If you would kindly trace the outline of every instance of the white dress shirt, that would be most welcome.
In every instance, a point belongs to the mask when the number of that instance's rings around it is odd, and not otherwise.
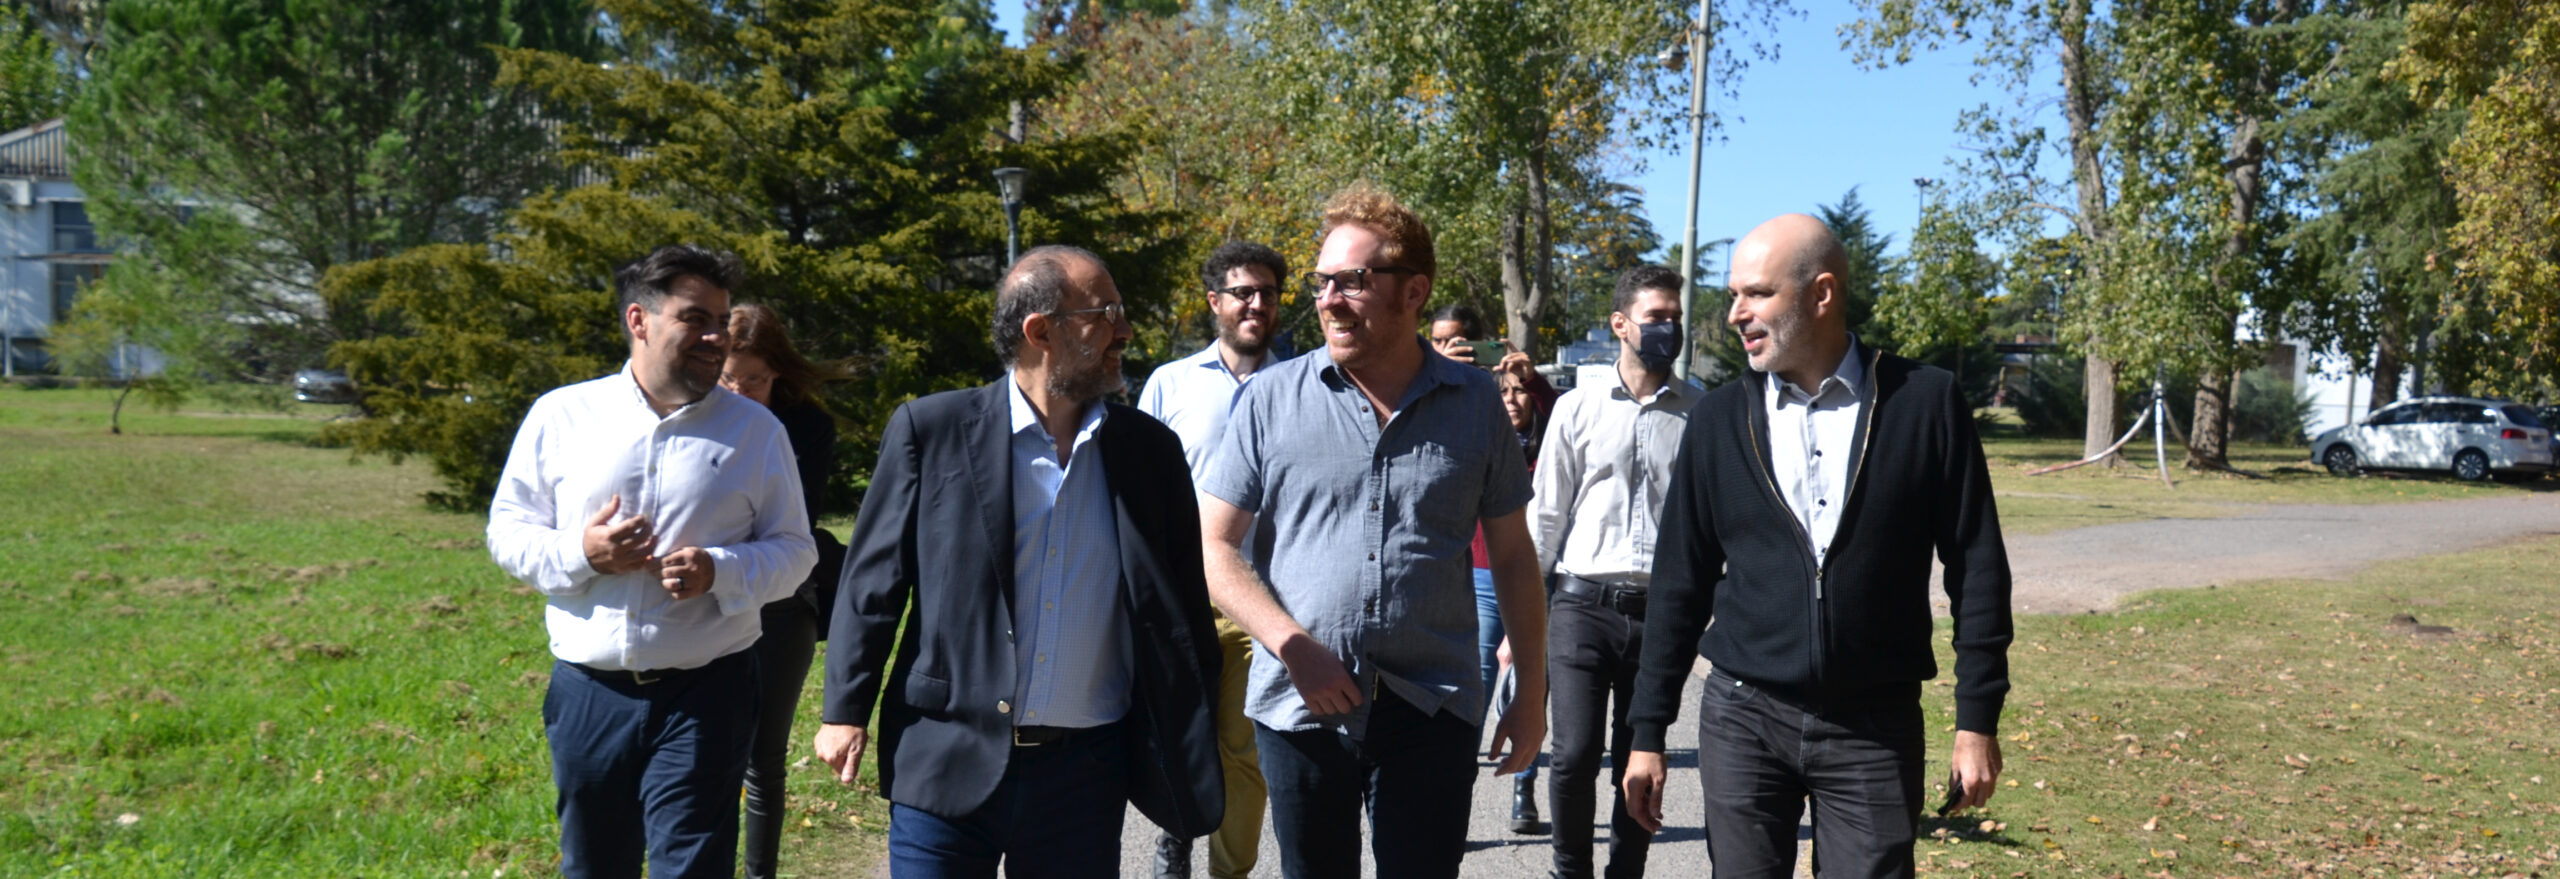
[[[721,388],[662,418],[653,410],[628,366],[613,375],[553,390],[535,401],[517,434],[492,504],[486,540],[499,567],[547,596],[546,623],[555,657],[599,669],[645,671],[695,668],[752,645],[760,637],[762,606],[793,593],[817,562],[791,447],[780,424],[765,406]],[[607,576],[590,566],[581,543],[588,519],[618,494],[621,506],[614,520],[646,515],[660,556],[688,546],[702,547],[714,562],[710,592],[680,601],[670,597],[651,567]]]
[[[1690,410],[1704,393],[1696,384],[1672,377],[1647,400],[1637,400],[1621,382],[1577,388],[1557,400],[1532,478],[1535,492],[1529,506],[1531,532],[1542,570],[1603,582],[1630,581],[1641,584],[1649,581],[1661,509]]]
[[[1809,392],[1770,372],[1766,403],[1769,427],[1772,474],[1790,510],[1802,526],[1818,568],[1827,562],[1827,554],[1842,514],[1856,427],[1863,409],[1859,393],[1866,376],[1861,347],[1854,340],[1833,373]]]
[[[1088,405],[1062,464],[1053,437],[1008,373],[1011,420],[1011,511],[1014,573],[1013,620],[1016,633],[1016,725],[1088,728],[1117,721],[1128,711],[1134,677],[1133,645],[1121,595],[1122,576],[1115,512],[1097,437],[1108,409],[1098,401]]]
[[[1221,346],[1214,342],[1203,350],[1157,368],[1149,377],[1139,397],[1137,408],[1172,428],[1180,438],[1195,482],[1205,477],[1205,467],[1224,430],[1230,408],[1242,388],[1271,365],[1267,350],[1262,368],[1239,377],[1231,371],[1221,357]]]

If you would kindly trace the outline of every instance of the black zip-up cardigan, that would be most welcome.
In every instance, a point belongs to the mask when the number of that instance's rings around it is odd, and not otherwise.
[[[1817,569],[1804,529],[1782,499],[1769,458],[1766,373],[1752,372],[1711,392],[1692,410],[1665,503],[1647,607],[1644,651],[1630,715],[1634,749],[1661,752],[1695,654],[1727,674],[1784,698],[1817,703],[1843,703],[1916,691],[1916,684],[1937,676],[1928,585],[1933,551],[1943,562],[1955,631],[1957,728],[1994,735],[2008,686],[2006,649],[2013,639],[2010,573],[1984,457],[1969,409],[1950,372],[1877,351],[1867,369],[1841,518],[1824,569]]]

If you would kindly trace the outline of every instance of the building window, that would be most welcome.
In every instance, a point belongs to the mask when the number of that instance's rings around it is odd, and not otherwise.
[[[86,213],[85,204],[78,202],[54,202],[53,207],[53,251],[59,253],[102,252],[95,229]]]
[[[82,264],[58,263],[51,266],[53,279],[52,286],[53,321],[58,322],[69,319],[74,303],[84,288],[100,279],[107,267],[103,264]]]

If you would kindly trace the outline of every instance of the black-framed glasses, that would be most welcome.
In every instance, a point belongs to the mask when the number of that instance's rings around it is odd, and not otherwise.
[[[1322,295],[1329,286],[1347,298],[1361,298],[1370,288],[1372,275],[1419,274],[1416,270],[1402,267],[1387,266],[1379,267],[1347,269],[1340,272],[1330,273],[1310,271],[1302,277],[1310,295]]]
[[[1209,290],[1213,299],[1220,296],[1231,298],[1240,303],[1249,303],[1258,297],[1268,303],[1278,303],[1281,290],[1278,285],[1257,285],[1247,284]]]
[[[1105,320],[1112,323],[1122,323],[1127,320],[1124,303],[1115,302],[1092,308],[1055,311],[1051,313],[1052,317],[1075,316],[1098,313],[1104,316]]]

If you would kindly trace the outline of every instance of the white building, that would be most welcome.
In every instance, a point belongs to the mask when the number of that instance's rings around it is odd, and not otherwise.
[[[52,326],[66,319],[85,286],[102,276],[112,257],[88,214],[85,195],[71,180],[67,133],[61,118],[0,134],[0,371],[13,375],[44,371],[52,359],[47,342]],[[137,347],[111,367],[119,375],[129,368],[148,373],[160,368],[156,353]]]

